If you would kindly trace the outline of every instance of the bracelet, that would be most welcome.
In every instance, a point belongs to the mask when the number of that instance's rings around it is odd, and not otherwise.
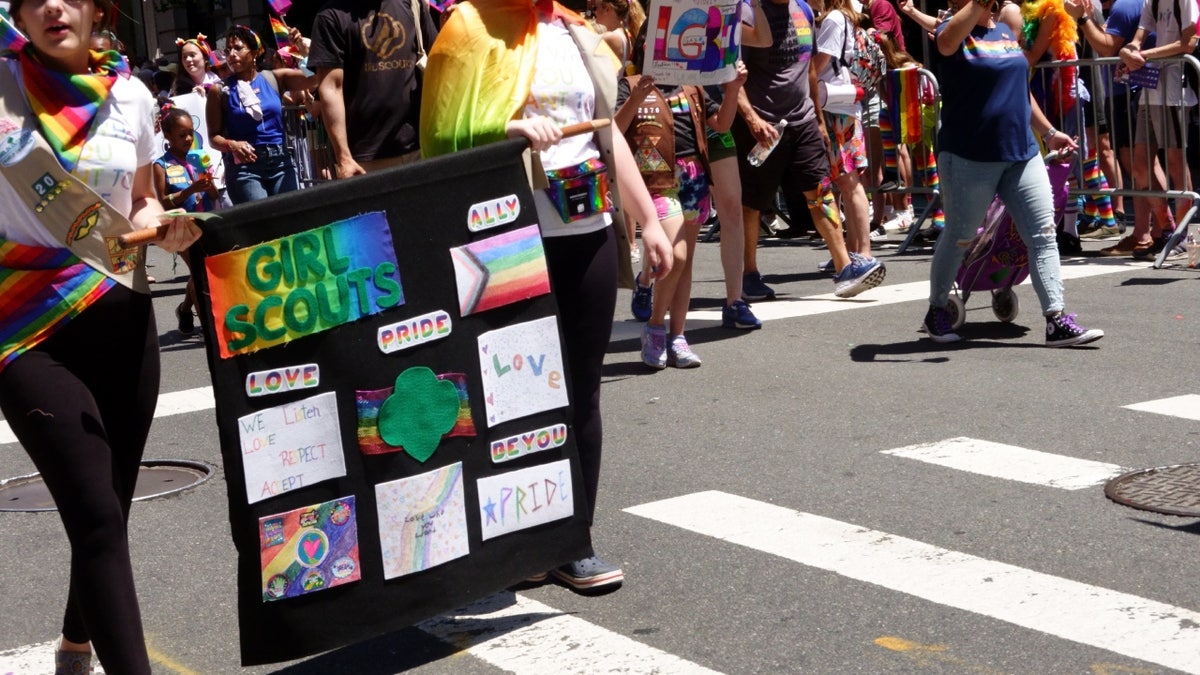
[[[1059,132],[1051,126],[1046,133],[1042,135],[1042,140],[1044,144],[1048,144],[1049,140]]]

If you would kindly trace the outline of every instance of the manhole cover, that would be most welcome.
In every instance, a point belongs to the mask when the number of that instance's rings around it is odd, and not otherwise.
[[[1191,517],[1200,517],[1200,464],[1186,464],[1140,470],[1124,474],[1110,480],[1105,487],[1105,495],[1114,501],[1130,507],[1164,514]]]
[[[134,502],[172,494],[203,483],[210,478],[214,471],[213,467],[205,463],[185,460],[144,460],[141,464],[135,489]],[[0,511],[15,511],[28,512],[57,510],[53,500],[39,473],[0,481]]]

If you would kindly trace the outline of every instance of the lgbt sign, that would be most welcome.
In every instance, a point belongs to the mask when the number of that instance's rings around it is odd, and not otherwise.
[[[496,592],[533,575],[590,554],[586,505],[569,411],[560,329],[534,205],[521,158],[524,142],[511,141],[238,206],[205,223],[203,237],[191,250],[206,339],[227,488],[232,536],[238,552],[238,598],[242,662],[250,665],[289,660],[391,632]]]

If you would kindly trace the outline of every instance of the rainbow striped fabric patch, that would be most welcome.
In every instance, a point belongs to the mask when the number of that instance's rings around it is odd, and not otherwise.
[[[538,225],[531,225],[450,249],[456,277],[461,317],[549,293],[550,289],[547,266]]]

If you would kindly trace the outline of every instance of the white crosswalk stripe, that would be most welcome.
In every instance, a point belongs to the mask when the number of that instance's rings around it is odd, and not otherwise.
[[[473,604],[454,613],[421,623],[418,627],[488,663],[512,673],[535,675],[543,673],[595,673],[600,663],[606,673],[703,674],[716,672],[588,622],[521,595],[499,594]]]
[[[1177,417],[1185,419],[1200,421],[1200,395],[1189,394],[1127,405],[1123,407],[1132,410],[1146,412]]]
[[[882,451],[882,454],[911,459],[954,469],[992,477],[1070,490],[1076,490],[1096,486],[1125,471],[1121,467],[1113,464],[1074,458],[1009,445],[962,437],[932,443],[915,445]]]
[[[710,490],[624,509],[629,513],[851,578],[1044,633],[1190,673],[1200,673],[1200,612],[1187,609],[946,549],[887,533],[721,492]]]

